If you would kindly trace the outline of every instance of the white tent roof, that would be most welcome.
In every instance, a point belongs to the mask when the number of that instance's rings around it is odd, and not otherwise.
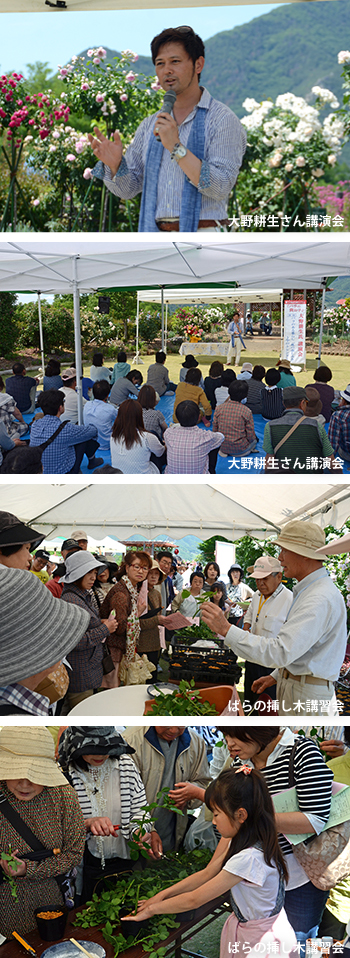
[[[181,234],[181,239],[164,241],[162,234],[151,240],[145,238],[116,240],[113,235],[108,239],[91,239],[89,235],[73,239],[40,237],[36,233],[35,238],[29,236],[0,240],[0,290],[55,292],[72,292],[75,287],[82,292],[113,287],[129,287],[135,288],[161,286],[216,284],[237,282],[244,289],[273,287],[321,288],[324,276],[350,275],[350,241],[303,236],[293,241],[285,234],[274,240],[262,236],[252,241],[248,234],[242,234],[238,242],[223,240],[219,233],[193,240],[193,234]]]
[[[332,524],[338,529],[350,515],[350,485],[313,482],[286,484],[278,478],[276,482],[266,482],[259,490],[255,481],[223,485],[218,483],[200,483],[196,476],[194,481],[179,484],[167,483],[148,483],[140,476],[141,481],[118,483],[97,482],[97,477],[93,484],[79,485],[67,482],[63,485],[31,484],[1,485],[1,508],[15,514],[48,537],[69,536],[74,526],[81,528],[98,541],[110,534],[125,540],[136,534],[151,540],[163,534],[178,539],[190,534],[204,540],[219,533],[234,542],[247,533],[261,539],[274,533],[287,521],[294,517],[314,517],[322,527]]]
[[[199,289],[195,287],[192,289],[168,289],[164,290],[164,303],[169,304],[212,304],[244,302],[249,303],[254,302],[269,303],[279,301],[283,289],[245,289],[243,292],[240,288],[224,289],[220,288],[204,289]],[[157,289],[138,291],[139,303],[161,303],[162,297],[160,288]]]
[[[64,5],[61,12],[73,11],[71,12],[102,10],[135,9],[149,9],[150,4],[149,0],[64,0]],[[30,12],[55,12],[56,17],[61,11],[56,8],[57,0],[50,0],[51,6],[55,7],[54,11],[47,4],[47,0],[0,0],[0,12],[19,12],[23,13]],[[231,0],[176,0],[176,7],[194,7],[206,5],[210,6],[217,5],[232,5]],[[174,0],[152,0],[152,7],[156,9],[173,8]],[[232,0],[235,3],[251,3],[251,0]],[[261,0],[253,0],[256,4]],[[282,2],[290,2],[290,0],[282,0]],[[281,0],[274,0],[280,4]]]

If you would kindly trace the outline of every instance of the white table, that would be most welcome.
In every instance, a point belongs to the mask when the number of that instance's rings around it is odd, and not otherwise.
[[[109,716],[114,719],[124,716],[143,716],[145,703],[149,697],[146,684],[134,686],[124,686],[114,689],[109,689],[98,693],[84,700],[72,709],[69,715],[88,716],[100,716],[104,715]]]
[[[213,356],[218,355],[223,356],[227,356],[229,346],[229,342],[214,343],[202,342],[193,343],[189,342],[183,342],[180,347],[179,351],[180,355],[185,355],[189,354],[196,355],[206,355]]]

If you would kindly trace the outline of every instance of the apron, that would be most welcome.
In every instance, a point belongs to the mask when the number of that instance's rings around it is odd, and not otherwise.
[[[275,905],[269,917],[252,920],[246,920],[232,897],[231,898],[233,912],[226,921],[222,931],[220,947],[220,958],[231,958],[231,954],[237,954],[242,958],[251,953],[259,955],[282,955],[286,958],[293,954],[297,955],[297,941],[293,930],[289,922],[283,906],[284,900],[284,882],[280,879]]]

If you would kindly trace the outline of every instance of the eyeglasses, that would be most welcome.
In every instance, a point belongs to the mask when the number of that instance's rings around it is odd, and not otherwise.
[[[134,562],[132,565],[132,569],[133,567],[135,571],[147,571],[148,573],[148,566],[144,566],[136,565]]]

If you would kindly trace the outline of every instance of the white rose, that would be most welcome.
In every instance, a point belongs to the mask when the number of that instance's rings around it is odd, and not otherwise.
[[[286,164],[285,167],[286,172],[290,173],[293,169],[293,164],[289,162],[289,163]]]
[[[350,51],[340,51],[338,54],[338,63],[341,64],[350,62]]]
[[[328,159],[328,164],[332,166],[334,166],[337,160],[337,158],[335,154],[330,154],[327,159]]]

